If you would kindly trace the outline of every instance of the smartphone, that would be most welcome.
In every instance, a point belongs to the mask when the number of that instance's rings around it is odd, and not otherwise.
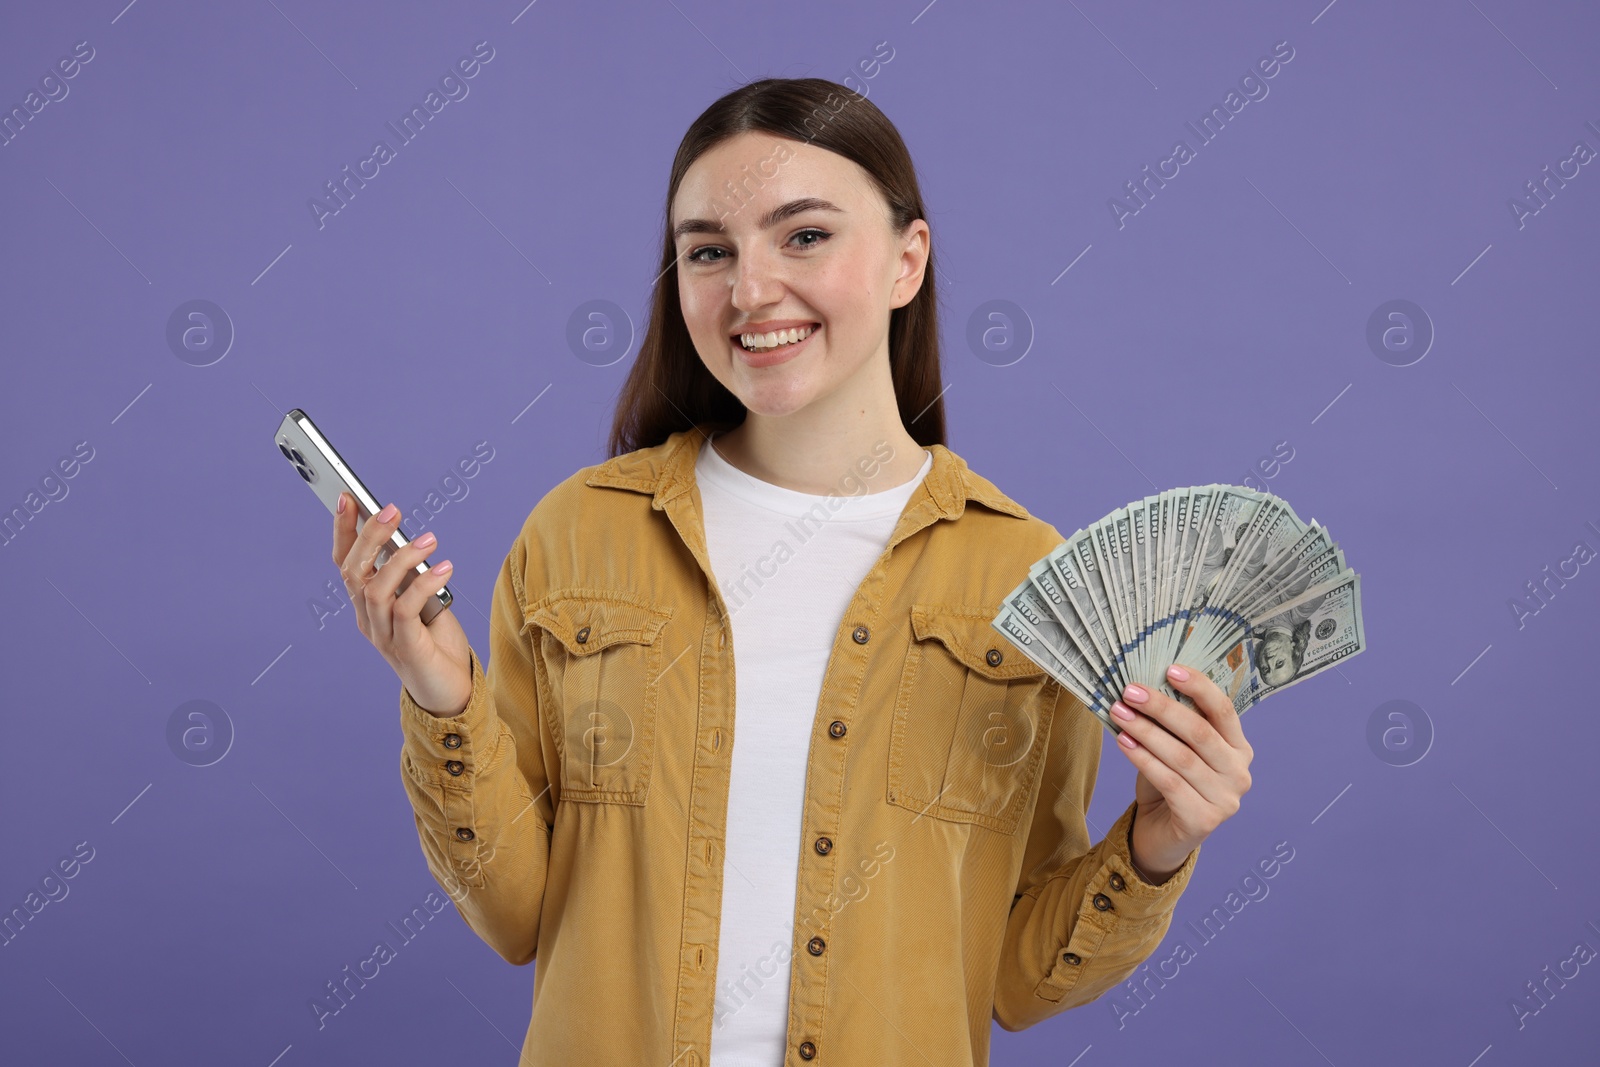
[[[288,413],[279,425],[276,435],[276,446],[332,514],[336,514],[340,492],[350,493],[357,510],[357,533],[382,507],[326,437],[303,410],[296,408]],[[445,585],[424,603],[420,617],[425,625],[454,600],[449,588]],[[375,563],[380,567],[411,540],[403,531],[403,522],[380,548]],[[396,595],[404,592],[416,576],[427,573],[429,566],[425,561],[416,565],[413,572],[403,576]]]

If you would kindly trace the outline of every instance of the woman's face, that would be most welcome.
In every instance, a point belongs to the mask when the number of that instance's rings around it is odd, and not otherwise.
[[[681,310],[693,342],[706,368],[754,414],[789,415],[822,398],[835,397],[841,410],[859,411],[870,389],[892,387],[887,370],[889,311],[910,301],[922,282],[928,247],[928,225],[916,219],[902,235],[892,232],[887,205],[863,169],[835,153],[770,133],[747,131],[704,153],[686,172],[672,204]],[[807,327],[813,332],[801,342],[763,352],[746,349],[739,334]]]

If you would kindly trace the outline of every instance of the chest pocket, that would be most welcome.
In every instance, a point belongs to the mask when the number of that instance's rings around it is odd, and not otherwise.
[[[560,752],[561,800],[643,805],[647,795],[655,747],[656,711],[664,643],[660,633],[671,614],[630,594],[593,590],[566,590],[551,594],[529,607],[523,630],[533,627],[541,705]]]
[[[912,640],[899,685],[892,725],[887,799],[893,804],[936,818],[979,825],[1006,834],[1014,833],[1042,764],[1058,685],[1036,664],[1015,649],[989,624],[994,613],[915,604],[911,610]]]

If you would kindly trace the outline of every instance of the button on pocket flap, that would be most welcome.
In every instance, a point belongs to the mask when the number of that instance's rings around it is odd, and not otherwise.
[[[652,644],[671,614],[635,599],[600,591],[568,590],[549,595],[530,607],[523,626],[535,625],[553,634],[573,656],[592,655],[618,643]]]
[[[961,664],[986,677],[997,680],[1007,680],[1043,677],[1046,672],[1009,642],[991,623],[995,612],[973,608],[921,605],[913,605],[911,615],[913,632],[918,642],[931,638],[940,642]]]

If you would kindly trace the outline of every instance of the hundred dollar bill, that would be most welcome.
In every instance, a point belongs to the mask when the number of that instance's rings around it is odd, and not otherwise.
[[[1059,587],[1054,582],[1054,572],[1040,561],[1030,570],[1029,577],[1005,602],[1011,618],[1034,637],[1074,674],[1085,690],[1082,696],[1087,708],[1101,716],[1118,697],[1111,674],[1098,659],[1090,660],[1094,641],[1087,641],[1082,621],[1069,601],[1059,600]]]
[[[1247,642],[1238,642],[1220,655],[1205,661],[1197,666],[1227,695],[1236,715],[1241,713],[1260,699],[1262,688],[1252,654],[1253,650]],[[1193,708],[1193,700],[1186,694],[1178,693],[1176,699]]]
[[[1202,536],[1203,557],[1200,562],[1199,585],[1195,591],[1197,600],[1202,602],[1214,595],[1236,549],[1249,529],[1256,512],[1265,500],[1259,495],[1237,487],[1223,487]]]
[[[1112,634],[1108,633],[1105,622],[1095,604],[1094,595],[1088,583],[1088,573],[1083,568],[1073,547],[1074,541],[1070,539],[1043,559],[1056,579],[1055,588],[1067,597],[1090,640],[1082,646],[1086,655],[1095,656],[1103,669],[1112,662],[1115,654]],[[1104,680],[1109,684],[1114,676],[1109,674]],[[1082,534],[1079,530],[1073,538]]]
[[[991,624],[1014,645],[1055,679],[1109,728],[1118,734],[1120,730],[1104,708],[1096,709],[1093,695],[1074,672],[1037,633],[1021,621],[1016,610],[1008,605]]]
[[[1109,583],[1110,579],[1101,562],[1102,555],[1097,546],[1102,537],[1097,537],[1092,528],[1080,532],[1071,543],[1075,558],[1089,590],[1093,604],[1109,643],[1104,669],[1119,691],[1127,684],[1122,669],[1122,656],[1123,640],[1116,624],[1116,615],[1110,604],[1114,594]]]
[[[1151,611],[1155,597],[1153,584],[1157,576],[1150,554],[1155,548],[1155,526],[1158,496],[1150,496],[1130,507],[1130,527],[1132,568],[1135,593],[1137,640],[1136,676],[1146,681],[1150,678],[1150,643],[1154,630],[1154,620]]]
[[[1230,599],[1241,611],[1245,610],[1264,589],[1268,589],[1293,575],[1296,571],[1333,548],[1333,541],[1326,530],[1314,518],[1307,528],[1290,547],[1270,561],[1252,580],[1237,587]]]
[[[1169,551],[1169,561],[1164,569],[1166,589],[1163,595],[1162,615],[1164,624],[1157,655],[1158,662],[1170,664],[1186,621],[1179,613],[1195,557],[1195,547],[1198,541],[1200,516],[1208,509],[1214,490],[1210,486],[1189,487],[1176,497],[1173,518],[1173,542]],[[1163,676],[1161,687],[1166,696],[1174,696],[1176,691]]]
[[[1212,651],[1220,635],[1228,633],[1244,620],[1247,608],[1264,595],[1273,597],[1270,603],[1282,603],[1303,591],[1311,582],[1304,582],[1291,593],[1283,589],[1282,580],[1291,576],[1291,572],[1277,570],[1278,582],[1264,581],[1274,570],[1268,567],[1268,539],[1255,537],[1232,552],[1234,560],[1246,555],[1246,561],[1236,570],[1219,578],[1215,595],[1198,614],[1193,632],[1184,647],[1185,654],[1203,656]],[[1273,513],[1264,521],[1278,528],[1279,547],[1271,553],[1278,559],[1275,568],[1303,537],[1295,531],[1284,511],[1268,503],[1259,512]]]
[[[1207,618],[1208,627],[1196,654],[1202,657],[1212,655],[1231,642],[1258,617],[1268,614],[1305,593],[1310,587],[1329,580],[1347,569],[1342,551],[1327,539],[1325,531],[1318,530],[1319,537],[1306,539],[1298,556],[1283,565],[1286,569],[1274,580],[1259,585],[1249,593],[1248,598],[1234,601],[1232,607]]]
[[[1030,577],[1018,585],[1004,603],[1010,612],[1009,621],[1039,640],[1084,694],[1092,694],[1097,670],[1084,656],[1074,630],[1068,628]],[[1014,631],[1008,631],[1008,636],[1014,636]]]
[[[1044,606],[1056,626],[1034,625],[1033,629],[1052,646],[1063,661],[1072,664],[1088,690],[1097,698],[1088,702],[1094,711],[1103,706],[1097,696],[1109,681],[1104,674],[1096,643],[1078,607],[1078,600],[1062,581],[1053,565],[1053,554],[1032,565],[1027,579],[1008,599],[1007,603],[1025,617]]]
[[[1122,596],[1119,608],[1122,612],[1126,638],[1125,658],[1128,663],[1130,677],[1137,677],[1139,635],[1136,620],[1135,600],[1137,595],[1132,568],[1132,508],[1126,507],[1118,509],[1116,520],[1107,532],[1115,568],[1113,573]]]
[[[1366,649],[1360,605],[1360,574],[1349,571],[1307,590],[1303,595],[1275,609],[1274,613],[1255,621],[1250,630],[1234,644],[1253,660],[1260,687],[1251,703],[1305,680]],[[1234,654],[1231,647],[1225,655]]]
[[[1238,614],[1248,619],[1265,613],[1268,609],[1300,595],[1310,587],[1348,569],[1342,549],[1335,543],[1328,540],[1325,530],[1317,529],[1319,537],[1283,565],[1283,570],[1269,581],[1257,585],[1242,595],[1235,609]]]
[[[994,628],[1006,637],[1008,641],[1080,699],[1084,699],[1087,691],[1066,666],[1037,634],[1019,620],[1014,609],[1007,605],[991,623]]]
[[[1116,649],[1113,665],[1126,674],[1126,654],[1132,642],[1123,607],[1124,599],[1121,580],[1120,563],[1115,554],[1117,511],[1106,519],[1088,528],[1102,583],[1106,591],[1107,607],[1111,618],[1110,625],[1117,636]]]
[[[1217,485],[1202,487],[1196,492],[1195,506],[1190,513],[1190,528],[1178,577],[1179,586],[1173,612],[1174,622],[1162,653],[1163,662],[1177,662],[1180,651],[1193,627],[1193,615],[1203,601],[1210,582],[1227,558],[1224,530],[1231,530],[1236,525],[1241,499],[1230,487]]]
[[[1240,586],[1254,580],[1277,555],[1291,547],[1306,528],[1284,501],[1271,499],[1263,502],[1255,511],[1244,536],[1232,553],[1218,584],[1218,593],[1214,599],[1219,602],[1233,602]]]
[[[1213,483],[1163,491],[1134,501],[1073,534],[1036,563],[1006,598],[992,624],[1116,734],[1121,726],[1107,714],[1128,684],[1136,682],[1192,707],[1194,700],[1169,683],[1164,670],[1175,661],[1189,664],[1213,679],[1238,714],[1268,694],[1364,649],[1358,576],[1348,568],[1343,551],[1316,519],[1304,523],[1284,499],[1242,486]]]

